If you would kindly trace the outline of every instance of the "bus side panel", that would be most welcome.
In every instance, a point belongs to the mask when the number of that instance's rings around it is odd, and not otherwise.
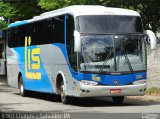
[[[41,46],[41,57],[45,70],[49,77],[51,76],[50,81],[54,88],[55,85],[56,87],[55,81],[56,83],[56,78],[57,74],[61,72],[63,74],[64,74],[65,79],[64,79],[67,83],[67,87],[66,94],[69,95],[73,95],[73,91],[75,88],[74,89],[75,84],[74,83],[76,80],[73,79],[70,69],[68,65],[69,65],[67,58],[67,56],[65,46],[64,44],[56,43],[57,44],[49,45],[45,45]],[[52,64],[50,66],[52,71],[51,72],[48,70],[49,68],[48,64]]]
[[[30,46],[30,48],[31,50],[38,47],[40,48],[40,69],[35,71],[32,69],[28,70],[28,72],[40,72],[41,74],[41,80],[29,79],[26,77],[25,66],[25,58],[24,47],[19,48],[15,48],[14,51],[16,55],[14,58],[16,61],[15,65],[8,65],[8,72],[12,72],[13,74],[8,73],[9,81],[12,87],[17,87],[18,85],[18,75],[19,71],[21,71],[23,78],[25,86],[25,89],[29,90],[34,91],[44,92],[55,93],[55,86],[54,82],[56,82],[56,79],[57,73],[61,71],[65,76],[65,80],[67,81],[67,92],[65,92],[69,95],[74,95],[73,92],[74,90],[75,92],[75,83],[76,81],[72,76],[71,70],[68,65],[67,56],[65,46],[64,44],[58,44],[54,45],[46,45],[34,46]],[[15,78],[13,80],[13,76],[16,76],[16,81]],[[30,61],[31,64],[36,63],[31,61]],[[16,85],[17,85],[17,86],[13,86]]]
[[[62,58],[61,59],[63,58],[65,60],[66,64],[67,65],[55,65],[54,69],[52,70],[55,72],[61,71],[64,72],[66,83],[67,87],[66,94],[72,96],[76,96],[77,91],[77,87],[78,81],[73,77],[78,75],[78,73],[73,71],[70,65],[68,58],[67,51],[65,45],[57,43],[53,45],[55,46],[54,47],[58,48],[59,50],[60,48],[60,52],[57,52],[60,54],[61,52],[62,56],[58,59]]]
[[[19,70],[18,62],[16,57],[16,53],[14,49],[9,49],[8,46],[6,50],[7,54],[7,77],[8,85],[12,86],[13,87],[18,88],[18,75],[20,68]]]
[[[8,85],[12,86],[13,87],[18,88],[18,76],[19,68],[17,64],[7,64],[7,77]],[[16,74],[18,75],[15,75]]]
[[[33,91],[46,92],[52,93],[53,91],[51,84],[49,81],[48,75],[47,75],[42,62],[40,54],[38,54],[35,50],[35,49],[39,49],[41,47],[34,46],[30,46],[29,48],[28,46],[26,53],[25,50],[26,50],[25,47],[17,48],[15,48],[15,50],[17,53],[17,55],[19,67],[22,73],[23,77],[23,78],[25,89]],[[29,52],[31,53],[28,53]],[[24,65],[21,65],[22,64]]]

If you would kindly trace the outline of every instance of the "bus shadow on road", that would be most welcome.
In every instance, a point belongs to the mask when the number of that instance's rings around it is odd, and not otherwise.
[[[44,93],[37,92],[29,91],[26,97],[37,99],[42,100],[53,102],[56,102],[59,103],[57,102],[61,103],[61,99],[60,96],[54,94]],[[19,93],[15,93],[13,94],[20,95],[20,93]]]
[[[115,104],[112,102],[112,98],[110,97],[105,97],[101,98],[87,98],[77,99],[72,102],[72,105],[76,106],[87,107],[103,107],[108,106],[106,107],[115,106],[140,106],[155,105],[160,105],[160,102],[150,101],[146,101],[139,99],[137,99],[125,98],[124,102],[121,104]]]
[[[112,102],[112,98],[110,97],[104,97],[100,98],[77,98],[73,99],[72,103],[70,104],[74,106],[87,107],[106,107],[121,106],[140,106],[155,105],[160,105],[160,102],[150,101],[146,101],[138,99],[125,98],[124,102],[121,104],[115,104]]]
[[[93,98],[76,98],[74,97],[70,99],[70,103],[68,105],[84,107],[103,107],[108,106],[106,107],[113,106],[139,106],[156,105],[160,105],[160,102],[157,102],[152,100],[146,101],[148,100],[137,99],[127,98],[127,97],[125,98],[123,103],[121,104],[115,104],[112,102],[112,98],[110,97]],[[48,101],[52,102],[61,103],[61,99],[60,96],[54,95],[55,94],[41,93],[33,92],[29,92],[28,96],[27,97],[36,99]],[[19,93],[15,93],[16,95],[20,95]]]

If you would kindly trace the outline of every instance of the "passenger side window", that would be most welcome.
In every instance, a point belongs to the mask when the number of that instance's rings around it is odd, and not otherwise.
[[[25,37],[29,37],[30,36],[32,40],[31,41],[31,45],[40,45],[45,44],[60,43],[64,44],[64,33],[65,29],[64,24],[65,15],[61,15],[56,17],[44,19],[39,21],[36,21],[32,23],[27,23],[29,24],[22,25],[15,27],[9,29],[8,38],[8,46],[11,47],[21,47],[25,45]]]
[[[44,38],[46,39],[47,43],[52,43],[50,44],[54,43],[55,37],[55,26],[54,19],[52,18],[45,20],[45,32],[44,30],[45,34]]]
[[[59,43],[65,44],[64,43],[64,16],[65,15],[53,18],[54,20],[53,21],[55,25],[55,38],[54,42]]]
[[[31,39],[32,38],[31,44],[34,45],[38,45],[43,44],[45,40],[44,33],[45,24],[44,20],[42,21],[35,22],[33,26],[34,26],[32,35]]]

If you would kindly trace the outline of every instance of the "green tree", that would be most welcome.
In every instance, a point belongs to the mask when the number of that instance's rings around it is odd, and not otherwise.
[[[3,2],[0,0],[0,17],[3,17],[4,19],[5,20],[0,22],[0,27],[4,29],[6,28],[7,24],[7,23],[27,19],[33,18],[32,17],[40,14],[41,12],[42,14],[42,9],[38,5],[38,1],[36,0],[29,0],[17,1]]]
[[[5,30],[7,27],[8,23],[2,20],[0,20],[0,30]]]
[[[0,17],[3,17],[4,19],[5,20],[0,20],[0,29],[2,29],[2,30],[7,28],[8,22],[10,20],[11,20],[16,17],[16,12],[17,14],[18,10],[16,10],[15,6],[13,4],[9,3],[5,3],[1,1],[0,2]]]
[[[14,3],[16,7],[17,10],[18,8],[18,12],[17,12],[15,20],[20,20],[29,19],[33,17],[34,16],[36,16],[42,13],[43,11],[39,5],[38,7],[38,1],[36,0],[25,0],[17,2]]]
[[[11,19],[15,18],[18,11],[16,8],[16,6],[14,4],[2,2],[0,0],[0,16],[4,18],[5,19]]]
[[[87,0],[40,0],[40,1],[38,5],[42,8],[48,11],[48,10],[52,10],[68,6],[73,5],[90,5],[91,4],[93,5],[96,4],[94,5],[101,4],[101,1],[97,0],[89,0],[91,1]]]
[[[40,0],[39,4],[37,5],[41,6],[42,9],[49,10],[57,9],[62,7],[67,6],[69,5],[71,1],[69,0]]]
[[[151,29],[156,32],[160,27],[160,6],[159,8],[160,4],[160,1],[158,0],[143,0],[138,2],[140,3],[138,5],[137,3],[137,8],[138,10],[141,14],[144,25],[144,28],[147,29]]]

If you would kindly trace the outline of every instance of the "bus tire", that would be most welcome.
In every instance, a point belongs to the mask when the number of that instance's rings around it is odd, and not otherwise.
[[[28,91],[24,89],[24,85],[23,80],[21,75],[20,78],[20,88],[19,86],[20,94],[21,96],[26,97],[28,92],[26,92]]]
[[[63,79],[61,82],[60,90],[61,100],[63,104],[69,104],[69,98],[70,97],[66,96],[65,92],[66,88],[65,87]]]
[[[112,97],[113,103],[116,104],[122,104],[124,100],[124,96],[119,96],[117,97]]]

